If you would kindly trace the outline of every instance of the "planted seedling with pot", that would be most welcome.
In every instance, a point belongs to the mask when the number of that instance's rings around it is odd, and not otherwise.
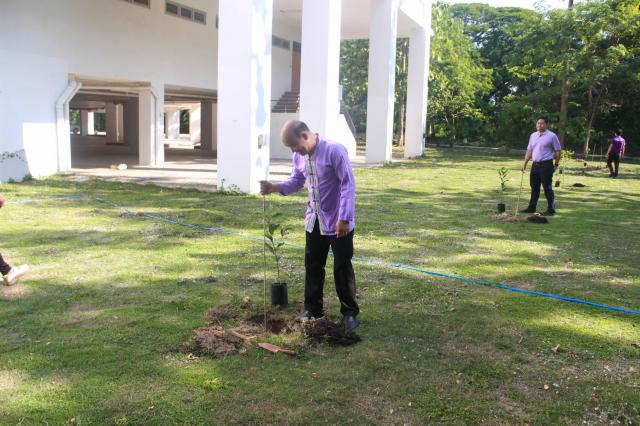
[[[274,306],[286,307],[288,304],[288,295],[287,284],[281,281],[280,273],[281,251],[282,246],[285,244],[284,240],[290,230],[281,223],[282,213],[265,213],[264,243],[266,248],[272,255],[275,262],[276,270],[276,282],[271,284],[271,304]]]
[[[567,172],[570,161],[574,159],[574,151],[563,149],[560,155],[560,161],[558,169],[558,175],[562,175],[562,179],[558,178],[555,183],[555,187],[561,187],[561,181],[564,186],[564,178]]]
[[[497,209],[498,213],[504,213],[506,210],[506,205],[504,202],[504,196],[507,189],[507,183],[509,179],[508,176],[508,168],[503,167],[498,169],[498,173],[500,181],[501,194],[500,201],[497,205]]]

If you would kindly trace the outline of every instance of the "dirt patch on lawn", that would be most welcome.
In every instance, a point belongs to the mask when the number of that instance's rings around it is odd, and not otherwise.
[[[239,302],[231,303],[219,306],[212,307],[207,311],[206,316],[209,325],[194,330],[192,338],[193,342],[192,346],[194,354],[218,357],[224,357],[235,354],[241,354],[254,347],[260,342],[271,343],[275,339],[288,349],[292,349],[296,352],[312,349],[316,349],[324,345],[335,346],[347,346],[355,344],[361,340],[360,336],[353,331],[346,330],[342,323],[329,317],[324,317],[301,323],[294,320],[302,309],[302,303],[294,302],[287,308],[268,311],[266,316],[260,312],[261,308],[246,298]]]
[[[310,342],[318,344],[327,343],[334,346],[347,346],[352,345],[360,341],[362,339],[354,331],[345,329],[343,325],[327,317],[323,317],[305,322],[303,328],[304,333]]]

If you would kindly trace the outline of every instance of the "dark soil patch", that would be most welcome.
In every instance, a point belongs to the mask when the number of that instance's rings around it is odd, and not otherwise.
[[[303,330],[309,341],[318,344],[327,343],[334,346],[347,346],[352,345],[360,341],[362,339],[354,331],[348,330],[340,323],[333,320],[327,317],[323,317],[318,319],[314,319],[306,322],[303,326]]]
[[[531,223],[538,224],[546,224],[548,223],[548,219],[545,217],[536,215],[532,215],[532,216],[527,217],[527,221]]]
[[[574,187],[586,187],[586,185],[578,182],[576,183],[575,183],[571,186]]]

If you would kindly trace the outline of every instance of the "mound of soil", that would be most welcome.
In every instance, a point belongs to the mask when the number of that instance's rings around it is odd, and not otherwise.
[[[542,216],[534,215],[527,217],[527,221],[531,223],[538,224],[545,224],[549,223],[547,218]]]
[[[232,332],[213,326],[215,327],[204,327],[194,330],[195,351],[199,354],[217,357],[225,357],[232,354],[242,352],[251,346],[251,344]]]
[[[310,342],[318,344],[327,343],[336,346],[347,346],[355,344],[361,340],[360,336],[351,330],[347,330],[342,324],[326,317],[310,320],[303,324],[303,331]]]

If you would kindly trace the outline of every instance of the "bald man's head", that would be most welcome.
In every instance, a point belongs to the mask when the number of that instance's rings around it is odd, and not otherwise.
[[[308,154],[312,151],[316,144],[317,137],[304,122],[297,120],[290,120],[285,122],[281,130],[281,140],[283,144],[294,152],[304,155]]]

